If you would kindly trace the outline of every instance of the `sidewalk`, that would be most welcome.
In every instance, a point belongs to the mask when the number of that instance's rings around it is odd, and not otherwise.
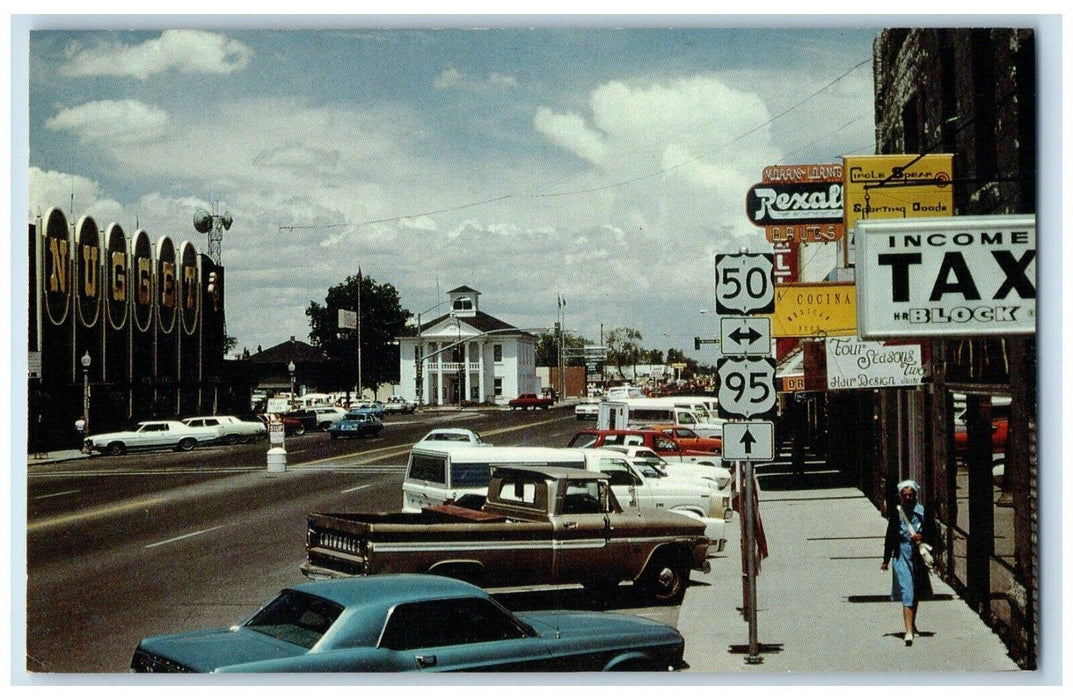
[[[27,465],[47,464],[89,458],[88,454],[76,449],[62,450],[40,453],[31,453],[27,454]]]
[[[937,576],[932,577],[934,599],[921,602],[916,625],[921,633],[912,647],[905,647],[901,603],[890,601],[891,573],[880,570],[886,521],[858,489],[843,486],[823,487],[834,475],[829,472],[810,472],[798,486],[790,486],[775,464],[758,470],[761,492],[760,509],[770,550],[757,579],[757,625],[761,664],[746,664],[747,653],[731,653],[731,646],[748,651],[749,625],[741,613],[743,581],[739,539],[740,517],[728,527],[729,545],[707,575],[694,572],[676,625],[686,639],[687,673],[788,674],[836,674],[826,682],[839,682],[838,674],[855,674],[844,682],[868,682],[859,674],[874,674],[875,683],[891,683],[888,673],[900,673],[900,683],[927,684],[955,682],[949,673],[986,674],[1002,671],[1019,671],[999,637]],[[1029,677],[1017,678],[1018,674],[998,674],[981,679],[985,683],[1026,683]]]

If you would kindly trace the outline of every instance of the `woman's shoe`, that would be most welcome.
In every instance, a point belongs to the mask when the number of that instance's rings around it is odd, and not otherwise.
[[[907,632],[904,637],[905,646],[912,646],[914,637],[912,633]]]

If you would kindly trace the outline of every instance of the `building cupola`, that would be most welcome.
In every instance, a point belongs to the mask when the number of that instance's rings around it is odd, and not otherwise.
[[[447,292],[449,299],[451,308],[450,315],[457,317],[475,317],[479,309],[478,297],[480,296],[480,292],[466,286],[462,286]]]

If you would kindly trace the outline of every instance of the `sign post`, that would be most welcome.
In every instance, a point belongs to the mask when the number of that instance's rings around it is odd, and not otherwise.
[[[775,361],[771,356],[771,319],[749,317],[774,313],[774,255],[752,254],[743,251],[736,255],[716,256],[716,313],[729,316],[721,319],[720,343],[724,357],[718,363],[719,388],[718,393],[719,416],[730,419],[750,419],[771,413],[775,406]],[[769,422],[728,422],[724,427],[724,458],[736,460],[743,511],[743,576],[745,580],[743,610],[749,625],[749,639],[745,660],[747,664],[761,664],[764,658],[759,653],[756,592],[758,504],[755,500],[754,461],[773,458],[773,424]]]

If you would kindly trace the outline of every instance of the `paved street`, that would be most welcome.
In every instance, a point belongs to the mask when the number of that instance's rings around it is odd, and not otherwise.
[[[831,485],[835,476],[820,463],[810,463],[808,475],[796,482],[774,465],[760,467],[761,510],[771,555],[762,562],[758,584],[758,634],[762,663],[746,664],[749,627],[740,612],[742,597],[741,556],[739,542],[740,516],[730,525],[728,549],[714,561],[710,575],[694,572],[682,608],[640,612],[676,625],[686,638],[687,674],[741,674],[771,682],[770,674],[795,674],[787,683],[800,683],[802,673],[827,682],[889,682],[876,674],[903,670],[908,663],[918,672],[913,683],[950,683],[954,674],[985,674],[984,682],[1026,682],[1024,676],[999,674],[1018,671],[998,636],[945,584],[933,577],[936,599],[922,603],[917,624],[922,633],[911,648],[904,647],[900,605],[889,600],[890,573],[879,571],[885,522],[873,505],[855,488]],[[52,459],[78,459],[77,452],[51,454]]]

